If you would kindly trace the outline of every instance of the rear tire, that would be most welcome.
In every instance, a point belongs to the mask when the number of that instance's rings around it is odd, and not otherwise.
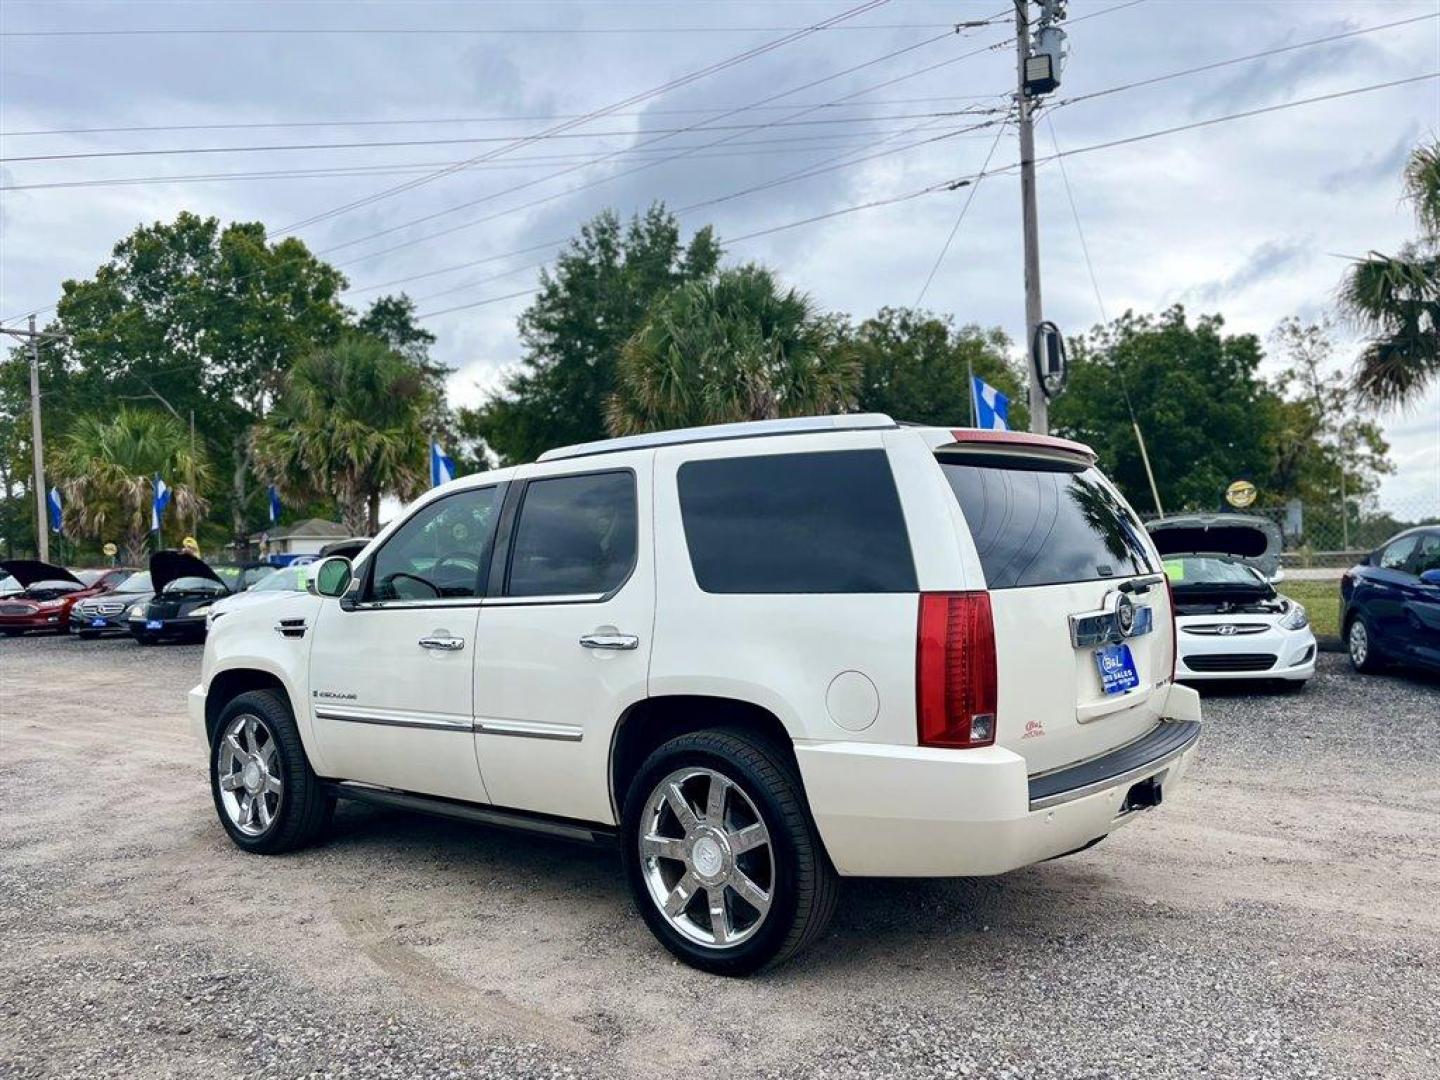
[[[1383,666],[1383,657],[1375,643],[1374,635],[1363,615],[1355,615],[1347,626],[1346,637],[1347,650],[1352,668],[1359,673],[1373,674]]]
[[[336,801],[310,768],[289,704],[280,693],[267,690],[241,694],[224,707],[212,736],[210,771],[212,795],[221,824],[237,847],[256,854],[281,854],[313,843],[327,827]]]
[[[738,976],[779,965],[820,936],[834,911],[839,880],[815,829],[795,766],[778,746],[744,732],[728,730],[705,730],[676,737],[648,757],[627,792],[622,818],[622,856],[634,900],[651,931],[670,952],[689,965],[714,974]]]

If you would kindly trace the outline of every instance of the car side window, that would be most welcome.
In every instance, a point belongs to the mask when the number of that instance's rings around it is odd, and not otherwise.
[[[1431,570],[1440,569],[1440,533],[1426,533],[1421,535],[1419,542],[1416,548],[1412,569],[1413,573],[1419,575]]]
[[[638,520],[635,476],[628,470],[539,479],[528,483],[521,504],[511,550],[507,596],[517,597],[601,595],[614,591],[627,579],[636,560]]]
[[[1381,568],[1403,571],[1408,569],[1408,563],[1412,554],[1416,549],[1419,539],[1419,534],[1397,539],[1382,550],[1378,563]]]
[[[461,491],[426,505],[401,526],[375,554],[366,601],[415,601],[477,597],[482,595],[498,515],[498,488],[492,486]]]

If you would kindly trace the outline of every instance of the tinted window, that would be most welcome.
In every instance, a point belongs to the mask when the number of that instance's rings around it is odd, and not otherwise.
[[[1011,588],[1129,576],[1151,572],[1141,526],[1101,481],[1097,471],[1068,472],[945,463],[941,464],[970,529],[990,589]]]
[[[1420,538],[1420,534],[1415,534],[1395,541],[1385,547],[1380,556],[1379,565],[1383,568],[1405,571],[1411,555],[1415,550]]]
[[[498,506],[496,487],[462,491],[426,505],[405,522],[374,556],[370,600],[431,600],[441,598],[465,598],[481,596],[490,555]]]
[[[1440,533],[1426,533],[1421,535],[1412,564],[1413,572],[1418,575],[1432,569],[1440,569]]]
[[[634,475],[626,471],[536,480],[527,485],[519,515],[512,552],[507,596],[593,595],[611,592],[625,582],[636,559],[637,513]]]
[[[679,468],[678,485],[685,535],[699,588],[711,593],[852,593],[909,592],[917,590],[915,569],[896,486],[883,450],[859,450],[748,457],[689,462]]]

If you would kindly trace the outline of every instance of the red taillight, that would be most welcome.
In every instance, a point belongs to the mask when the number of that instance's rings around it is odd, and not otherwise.
[[[1165,579],[1170,615],[1171,637],[1171,669],[1169,675],[1169,682],[1173,683],[1175,679],[1179,645],[1178,638],[1178,629],[1176,617],[1176,603],[1170,578],[1166,574]]]
[[[920,596],[917,642],[917,725],[920,746],[963,748],[991,745],[995,741],[997,685],[995,640],[990,598],[987,592],[925,593]]]

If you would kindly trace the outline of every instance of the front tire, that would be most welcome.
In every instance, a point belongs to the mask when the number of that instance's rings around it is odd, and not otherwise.
[[[222,711],[211,742],[210,767],[212,794],[220,822],[236,845],[252,853],[277,854],[301,848],[313,842],[327,826],[335,801],[310,768],[288,701],[275,691],[254,691],[237,696]]]
[[[1352,668],[1357,672],[1370,674],[1379,670],[1383,664],[1383,658],[1376,646],[1372,632],[1363,616],[1357,614],[1351,621],[1346,634],[1347,649]]]
[[[622,818],[622,852],[633,897],[649,928],[666,948],[685,963],[710,973],[738,976],[779,965],[820,936],[834,911],[839,881],[816,832],[795,767],[778,746],[739,731],[705,730],[676,737],[648,757],[627,793]]]

